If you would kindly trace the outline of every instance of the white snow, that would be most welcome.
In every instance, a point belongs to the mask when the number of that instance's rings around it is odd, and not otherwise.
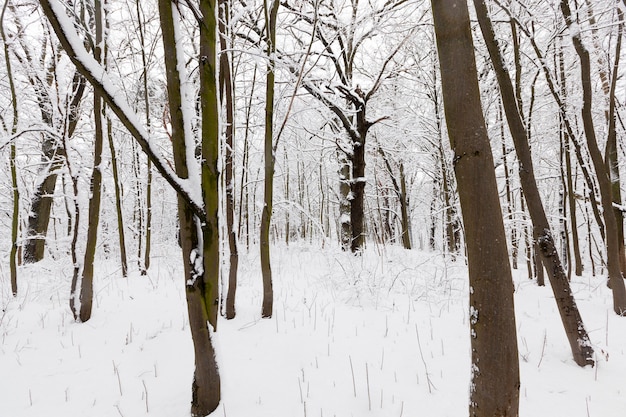
[[[257,248],[241,253],[237,313],[235,320],[221,319],[214,337],[218,344],[223,400],[214,416],[224,417],[377,416],[467,416],[471,371],[467,268],[462,261],[454,262],[438,254],[404,250],[394,247],[368,249],[358,258],[329,245],[324,250],[293,243],[288,247],[273,247],[274,318],[260,319],[262,292]],[[94,311],[90,322],[74,323],[67,303],[72,270],[68,260],[46,261],[20,268],[20,292],[16,299],[11,298],[8,273],[0,273],[0,393],[1,415],[13,417],[84,416],[111,417],[154,417],[189,416],[193,367],[193,353],[186,310],[181,256],[177,246],[158,246],[147,277],[135,273],[125,280],[115,260],[99,259],[96,268]],[[580,368],[573,362],[550,288],[540,288],[527,279],[525,270],[514,271],[521,377],[520,416],[623,417],[626,404],[623,381],[626,374],[626,321],[611,312],[611,296],[603,277],[573,277],[572,286],[596,352],[597,367]]]
[[[197,178],[191,177],[188,179],[183,179],[177,176],[159,152],[158,146],[153,143],[150,136],[137,115],[127,103],[123,93],[116,85],[106,71],[84,47],[83,42],[76,33],[73,23],[66,13],[65,7],[59,2],[53,0],[49,2],[68,40],[75,52],[76,57],[100,83],[103,88],[117,106],[131,122],[133,126],[147,143],[154,154],[157,158],[159,163],[173,180],[180,186],[192,200],[197,207],[203,207],[201,195],[201,190],[198,186],[199,182]]]

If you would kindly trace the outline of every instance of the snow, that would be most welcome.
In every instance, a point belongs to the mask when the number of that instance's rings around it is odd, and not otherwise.
[[[372,416],[467,416],[471,372],[467,268],[462,261],[455,262],[436,253],[406,251],[397,247],[371,248],[358,258],[326,244],[326,249],[294,244],[273,247],[275,313],[272,319],[260,319],[262,292],[257,247],[241,254],[236,319],[221,320],[214,338],[219,347],[219,364],[222,377],[222,402],[213,416],[225,417]],[[4,270],[0,276],[0,373],[0,401],[3,417],[76,416],[120,417],[189,415],[193,366],[193,350],[188,326],[180,251],[176,246],[157,246],[147,277],[134,273],[124,280],[115,258],[97,260],[93,317],[86,324],[74,322],[67,303],[72,270],[69,260],[46,261],[20,268],[20,292],[14,300],[10,295],[9,276]],[[527,279],[525,270],[514,271],[521,378],[520,416],[621,417],[626,406],[623,381],[626,370],[626,320],[611,313],[611,296],[603,277],[573,277],[573,290],[596,352],[597,367],[580,368],[573,362],[551,291]]]
[[[161,166],[169,178],[179,186],[187,195],[192,200],[196,207],[203,207],[201,195],[201,190],[198,186],[199,180],[195,178],[183,179],[177,176],[159,152],[157,145],[153,143],[150,136],[138,117],[126,101],[122,90],[118,88],[107,72],[83,46],[83,42],[76,33],[73,23],[66,13],[65,7],[60,2],[52,0],[49,4],[75,53],[75,57],[100,84],[106,93],[127,118],[145,142],[146,142],[157,159],[157,161],[153,161]]]

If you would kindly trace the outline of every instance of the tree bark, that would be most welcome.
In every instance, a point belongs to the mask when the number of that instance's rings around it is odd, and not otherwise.
[[[513,285],[506,243],[506,238],[494,169],[494,164],[481,106],[469,16],[466,2],[455,0],[432,0],[435,31],[441,69],[444,106],[449,136],[454,154],[454,166],[465,229],[470,283],[470,312],[472,367],[469,413],[472,417],[518,416],[520,380],[513,296]]]

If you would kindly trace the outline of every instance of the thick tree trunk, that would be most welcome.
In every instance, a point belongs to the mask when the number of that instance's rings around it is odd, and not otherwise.
[[[473,45],[467,3],[454,0],[433,0],[432,4],[436,37],[441,69],[444,106],[450,140],[455,156],[455,171],[465,229],[470,283],[470,312],[472,363],[472,378],[470,396],[469,415],[476,417],[518,417],[520,380],[513,296],[513,285],[494,169],[494,164],[481,107]]]
[[[535,178],[533,165],[527,133],[518,110],[516,98],[509,74],[504,66],[503,59],[493,29],[484,0],[474,0],[475,7],[478,19],[496,74],[509,127],[519,161],[520,168],[519,172],[520,180],[533,226],[533,232],[541,257],[541,261],[545,267],[549,278],[574,359],[579,366],[593,365],[593,350],[572,293],[567,276],[557,252],[554,240],[543,206]],[[537,269],[542,267],[538,264]]]

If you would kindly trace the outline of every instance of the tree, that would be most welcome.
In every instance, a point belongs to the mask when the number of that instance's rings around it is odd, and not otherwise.
[[[219,21],[220,43],[220,79],[221,95],[226,111],[224,168],[225,173],[226,213],[226,222],[230,256],[230,262],[227,297],[226,299],[225,316],[228,320],[234,318],[236,313],[235,300],[237,284],[238,262],[239,258],[236,233],[234,227],[235,206],[234,161],[235,111],[233,77],[228,43],[230,19],[230,0],[219,0],[219,7],[220,17]]]
[[[535,177],[533,163],[526,129],[518,109],[517,101],[511,79],[504,65],[503,59],[484,0],[474,0],[476,12],[483,36],[495,71],[510,132],[514,142],[520,168],[518,173],[533,226],[533,234],[538,244],[543,264],[546,268],[561,317],[575,361],[579,366],[593,365],[593,350],[572,293],[567,276],[562,264],[555,245],[555,241],[545,212]]]
[[[102,171],[102,153],[105,134],[103,120],[105,110],[100,93],[94,90],[93,99],[93,107],[95,131],[94,136],[94,153],[93,168],[90,186],[90,191],[87,234],[85,248],[84,259],[81,264],[75,265],[70,298],[70,306],[75,319],[85,322],[90,319],[92,311],[93,293],[94,263],[98,233],[101,197]],[[95,0],[94,4],[95,36],[94,57],[97,62],[106,65],[104,31],[104,9],[101,0]],[[80,282],[80,296],[77,286]],[[74,228],[80,227],[78,221]],[[75,303],[78,296],[80,303]]]
[[[613,196],[610,178],[604,160],[598,146],[592,114],[592,91],[591,66],[589,52],[583,43],[578,25],[574,20],[567,0],[560,0],[560,7],[570,33],[573,45],[579,58],[581,71],[581,81],[583,92],[583,102],[582,113],[583,125],[589,151],[599,185],[605,225],[607,256],[607,267],[609,278],[609,284],[613,292],[613,306],[615,313],[621,316],[626,315],[626,289],[621,271],[620,262],[618,234],[618,227],[613,209]]]
[[[189,320],[194,346],[195,360],[191,412],[192,416],[205,416],[217,408],[220,400],[220,380],[209,326],[215,328],[213,318],[217,309],[217,285],[219,274],[219,252],[218,207],[217,143],[219,135],[219,125],[217,115],[217,75],[216,3],[212,0],[201,0],[199,11],[189,5],[200,26],[200,67],[202,127],[202,169],[195,158],[196,143],[190,128],[190,102],[184,91],[181,76],[184,66],[179,64],[181,42],[179,28],[179,4],[166,0],[159,0],[159,11],[163,41],[169,105],[171,113],[171,132],[175,173],[153,147],[150,137],[130,108],[116,92],[114,85],[104,68],[86,52],[66,14],[65,8],[57,1],[41,0],[40,4],[67,54],[78,70],[101,96],[142,148],[155,167],[178,194],[178,209]]]
[[[264,0],[263,5],[266,18],[266,34],[268,66],[267,64],[266,85],[265,126],[264,145],[264,171],[265,175],[264,186],[264,202],[261,221],[260,244],[260,251],[263,287],[262,317],[268,318],[272,316],[273,308],[273,297],[272,276],[270,258],[270,245],[269,236],[273,203],[273,193],[275,157],[274,126],[274,107],[276,52],[276,26],[277,15],[280,4],[279,0]]]
[[[303,87],[332,113],[345,137],[337,141],[340,170],[340,192],[346,191],[346,181],[350,186],[349,195],[340,195],[340,204],[350,205],[349,224],[343,212],[340,219],[342,230],[351,228],[351,252],[359,252],[365,247],[365,218],[366,150],[367,136],[372,126],[388,117],[383,117],[372,120],[368,113],[368,106],[386,78],[393,64],[394,57],[413,33],[413,28],[405,29],[400,23],[406,23],[405,16],[417,12],[405,0],[392,0],[379,6],[352,1],[348,4],[331,2],[327,4],[313,1],[306,14],[302,8],[285,2],[285,8],[293,12],[296,22],[309,27],[306,31],[314,35],[318,48],[311,54],[318,70],[324,68],[328,75],[323,79],[318,72],[303,79]],[[380,33],[382,23],[392,21],[399,25],[395,32],[400,33],[400,39],[382,59],[380,65],[374,68],[357,68],[357,60],[369,46],[369,42]],[[356,80],[359,76],[367,78],[370,85],[362,85]],[[345,176],[348,166],[350,170],[350,178]],[[401,16],[402,22],[396,19]]]
[[[17,250],[18,246],[19,212],[19,193],[17,179],[16,154],[16,146],[13,140],[10,145],[10,154],[9,161],[11,174],[12,196],[13,210],[12,214],[11,237],[11,248],[9,257],[11,288],[13,296],[17,296],[18,288],[17,269],[18,257]],[[4,27],[4,17],[10,0],[5,0],[0,17],[0,33],[4,47],[5,62],[13,110],[12,114],[11,135],[13,136],[17,133],[19,118],[17,96],[8,45],[7,38]]]
[[[494,164],[482,111],[467,3],[454,0],[432,0],[435,31],[441,71],[443,99],[448,133],[455,156],[455,174],[457,181],[462,214],[465,229],[470,285],[470,312],[472,363],[472,376],[469,411],[471,416],[517,416],[519,403],[519,369],[513,295],[513,285],[506,243],[506,239],[494,169]]]

